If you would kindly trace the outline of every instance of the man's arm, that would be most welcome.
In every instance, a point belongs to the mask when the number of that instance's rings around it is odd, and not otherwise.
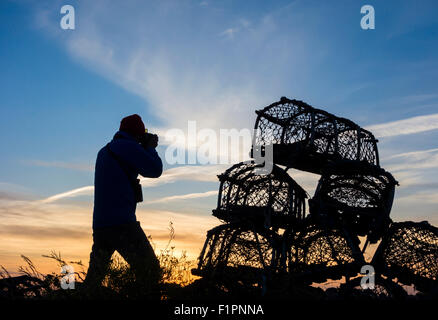
[[[155,149],[156,148],[150,147],[145,148],[138,143],[124,140],[119,140],[113,144],[112,150],[132,167],[138,170],[139,174],[144,177],[153,178],[157,178],[161,176],[163,168],[162,161]]]

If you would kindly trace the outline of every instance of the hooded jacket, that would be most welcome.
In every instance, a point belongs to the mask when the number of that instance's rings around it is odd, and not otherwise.
[[[162,173],[162,162],[158,154],[154,148],[145,148],[134,138],[126,132],[122,131],[118,131],[111,142],[107,146],[103,147],[98,153],[95,167],[93,225],[93,229],[120,225],[136,221],[136,201],[134,191],[130,182],[136,179],[139,173],[142,177],[153,178],[158,178]],[[108,146],[113,154],[112,156],[107,148]]]

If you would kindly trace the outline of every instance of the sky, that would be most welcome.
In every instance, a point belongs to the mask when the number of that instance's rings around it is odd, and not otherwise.
[[[2,0],[0,4],[0,207],[0,265],[15,272],[21,263],[20,254],[28,255],[43,271],[54,270],[55,265],[40,256],[54,250],[71,260],[81,260],[87,265],[91,242],[94,166],[96,154],[114,135],[123,116],[140,113],[149,131],[160,133],[159,155],[164,159],[167,145],[165,133],[172,128],[187,132],[188,121],[196,121],[197,129],[252,129],[256,118],[255,111],[285,96],[304,101],[316,107],[350,119],[370,130],[378,137],[381,165],[399,181],[391,217],[396,221],[428,221],[437,226],[438,168],[438,26],[436,1],[297,1],[92,1],[56,0],[50,1]],[[208,230],[221,222],[210,215],[217,203],[217,175],[233,164],[170,164],[164,161],[165,170],[161,178],[142,180],[145,201],[138,206],[137,215],[147,235],[151,235],[157,252],[165,247],[168,239],[168,224],[172,221],[176,231],[175,251],[186,250],[191,258],[197,258]],[[61,7],[68,4],[75,8],[75,30],[65,30],[60,27]],[[373,5],[375,12],[375,30],[363,30],[360,25],[362,5]],[[291,171],[291,175],[312,195],[318,176]]]

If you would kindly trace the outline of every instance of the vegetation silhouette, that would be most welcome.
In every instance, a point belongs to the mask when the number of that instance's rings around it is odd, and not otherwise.
[[[70,261],[63,258],[60,253],[53,251],[49,254],[42,256],[54,261],[59,268],[69,265],[73,266],[75,271],[75,288],[71,290],[63,290],[60,285],[61,279],[66,275],[59,273],[42,274],[30,259],[23,255],[21,256],[25,264],[18,269],[20,276],[11,276],[5,268],[1,266],[0,277],[0,299],[76,299],[80,300],[87,299],[141,299],[150,297],[141,295],[135,279],[135,274],[119,254],[115,253],[112,257],[100,291],[91,294],[85,290],[81,290],[83,281],[86,277],[86,266],[80,261]],[[184,250],[178,258],[175,253],[175,247],[173,243],[175,232],[173,222],[169,223],[169,240],[166,246],[157,256],[160,262],[161,270],[161,279],[160,283],[161,299],[168,299],[179,295],[183,298],[186,294],[179,291],[193,283],[197,277],[192,276],[190,270],[195,266],[195,261],[189,259]],[[149,241],[155,246],[150,236]]]

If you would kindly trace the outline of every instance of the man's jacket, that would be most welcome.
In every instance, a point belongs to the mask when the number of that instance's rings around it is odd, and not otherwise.
[[[136,179],[139,173],[142,177],[157,178],[162,174],[162,161],[154,148],[145,148],[138,143],[131,135],[123,131],[119,131],[115,135],[113,139],[108,145],[112,153],[105,147],[100,150],[97,156],[95,172],[94,210],[93,215],[93,229],[124,224],[136,221],[136,201],[131,181]]]

